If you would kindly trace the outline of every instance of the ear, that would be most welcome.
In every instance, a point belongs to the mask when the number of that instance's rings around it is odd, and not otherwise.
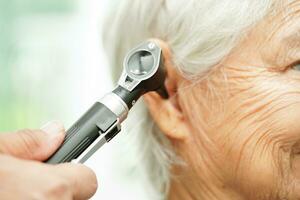
[[[162,49],[163,54],[164,58],[164,65],[166,69],[167,73],[165,84],[166,89],[170,98],[165,99],[155,92],[151,92],[144,95],[144,99],[151,115],[154,121],[158,126],[163,133],[169,137],[173,139],[177,139],[182,140],[187,138],[189,134],[188,127],[180,106],[178,102],[178,97],[176,94],[178,85],[183,78],[179,75],[176,69],[173,65],[171,57],[172,55],[170,50],[167,44],[163,41],[154,39],[153,41],[159,45]]]

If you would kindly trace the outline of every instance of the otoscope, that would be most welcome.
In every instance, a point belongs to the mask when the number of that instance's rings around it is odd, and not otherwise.
[[[156,91],[165,98],[167,95],[164,85],[166,74],[163,64],[162,48],[152,41],[146,41],[130,51],[124,60],[123,67],[123,71],[116,88],[111,92],[106,95],[97,102],[66,132],[66,136],[62,145],[45,163],[55,164],[67,162],[83,163],[88,159],[100,148],[116,136],[121,130],[121,124],[127,117],[129,111],[140,97],[147,92]]]

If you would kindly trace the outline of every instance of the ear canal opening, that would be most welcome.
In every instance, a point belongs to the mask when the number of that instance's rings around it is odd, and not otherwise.
[[[167,99],[169,98],[169,95],[166,88],[164,84],[157,90],[156,91],[162,98]]]

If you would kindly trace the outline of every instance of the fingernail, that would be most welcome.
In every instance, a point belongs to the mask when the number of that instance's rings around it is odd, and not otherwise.
[[[43,126],[42,126],[41,130],[42,130],[50,136],[55,136],[61,134],[64,130],[63,124],[61,122],[57,121],[52,121],[50,122],[49,122]]]

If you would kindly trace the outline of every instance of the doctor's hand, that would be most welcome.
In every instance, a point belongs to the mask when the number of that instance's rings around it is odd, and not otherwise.
[[[88,168],[82,165],[67,163],[69,164],[51,165],[40,162],[45,160],[53,154],[63,141],[65,132],[63,126],[57,122],[52,122],[43,127],[41,130],[25,130],[14,133],[6,134],[0,134],[0,197],[4,200],[22,199],[39,200],[74,200],[88,199],[96,192],[97,186],[97,182],[95,174]]]

